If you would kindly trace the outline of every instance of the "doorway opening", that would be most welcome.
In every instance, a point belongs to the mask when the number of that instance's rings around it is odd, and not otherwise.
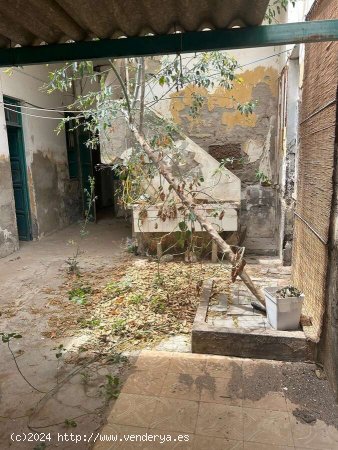
[[[78,123],[73,114],[67,113],[66,117],[72,118],[65,123],[67,147],[69,172],[70,179],[75,179],[79,182],[81,194],[80,198],[82,214],[84,215],[88,207],[88,201],[91,190],[91,184],[90,180],[94,179],[94,190],[93,194],[96,198],[95,202],[91,205],[90,220],[95,222],[104,219],[115,217],[114,198],[114,191],[113,172],[111,168],[101,164],[101,154],[99,144],[93,148],[88,146],[88,141],[90,141],[92,136],[84,121]]]
[[[83,212],[87,208],[88,194],[91,188],[90,183],[90,178],[94,179],[94,193],[96,200],[92,206],[91,215],[94,221],[99,221],[105,219],[111,218],[115,216],[114,199],[114,190],[113,171],[111,167],[102,165],[101,160],[101,154],[99,144],[94,148],[88,147],[87,143],[90,138],[90,131],[86,129],[82,124],[78,129],[79,158],[81,178],[81,188],[82,192]]]
[[[16,217],[19,240],[27,241],[32,240],[29,193],[27,179],[27,173],[24,142],[19,102],[16,100],[8,97],[4,97],[4,101],[8,106],[5,110],[5,115],[7,132],[9,149],[12,179],[15,203]]]

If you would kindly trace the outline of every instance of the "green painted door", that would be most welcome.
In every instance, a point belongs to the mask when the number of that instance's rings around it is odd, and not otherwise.
[[[5,97],[5,102],[13,104],[12,110],[6,110],[6,116],[7,130],[12,178],[15,202],[16,216],[19,238],[21,240],[32,240],[31,229],[30,212],[29,197],[26,172],[26,165],[23,135],[21,123],[21,118],[19,112],[20,109],[16,102]]]

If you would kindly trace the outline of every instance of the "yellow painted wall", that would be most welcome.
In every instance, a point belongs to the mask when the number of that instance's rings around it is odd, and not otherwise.
[[[192,105],[192,94],[197,93],[207,98],[206,105],[210,113],[216,108],[224,108],[225,110],[221,117],[221,123],[231,128],[237,125],[245,127],[255,127],[258,118],[255,112],[248,116],[243,115],[237,108],[238,103],[245,103],[256,99],[259,103],[259,98],[254,98],[253,93],[253,89],[260,83],[264,83],[270,88],[272,97],[277,97],[278,79],[278,73],[276,69],[272,67],[257,66],[252,70],[247,70],[240,74],[234,84],[233,89],[227,90],[223,87],[218,87],[212,92],[207,91],[207,89],[190,86],[171,95],[170,110],[174,121],[178,124],[182,123],[180,114],[184,110]],[[189,122],[200,122],[200,117],[194,118],[187,116]]]

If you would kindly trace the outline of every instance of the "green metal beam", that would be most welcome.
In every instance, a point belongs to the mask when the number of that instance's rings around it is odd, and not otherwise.
[[[164,54],[189,53],[194,52],[216,50],[225,50],[271,46],[291,44],[338,40],[338,20],[325,20],[294,23],[205,31],[180,33],[164,35],[86,41],[71,43],[9,48],[0,49],[0,67],[19,66],[77,60],[90,60],[104,58],[119,58],[141,56],[150,56]]]

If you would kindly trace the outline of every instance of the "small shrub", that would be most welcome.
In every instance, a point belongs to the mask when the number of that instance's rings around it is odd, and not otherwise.
[[[160,295],[154,295],[156,296],[152,296],[150,303],[151,309],[156,313],[164,313],[166,308],[165,301]]]
[[[92,318],[94,319],[84,319],[80,321],[80,324],[81,328],[87,328],[92,329],[96,327],[99,327],[101,323],[101,320],[97,318]]]
[[[70,274],[79,275],[80,271],[79,264],[79,262],[76,255],[75,257],[74,255],[66,259],[65,262],[67,265],[68,266],[67,271]]]
[[[112,331],[116,334],[120,333],[125,330],[126,326],[126,320],[121,318],[116,318],[112,325]]]
[[[112,282],[107,284],[106,287],[107,292],[113,296],[114,297],[116,297],[120,295],[129,291],[132,287],[132,283],[128,278],[127,280],[123,280],[118,282]]]
[[[113,352],[113,354],[107,358],[107,362],[108,361],[114,364],[124,363],[128,362],[128,357],[119,353]]]
[[[155,287],[160,287],[164,285],[164,281],[165,281],[163,276],[160,274],[156,274],[154,278],[153,285]]]
[[[143,302],[144,298],[143,295],[139,294],[130,294],[127,299],[128,301],[129,302],[135,305],[137,305]]]
[[[88,297],[88,296],[91,292],[92,291],[90,286],[80,286],[74,288],[69,291],[69,300],[79,305],[83,305],[87,303]]]
[[[64,426],[65,424],[65,427],[69,428],[73,428],[77,427],[77,422],[75,420],[71,419],[65,419]]]
[[[106,383],[103,387],[105,396],[107,401],[111,400],[112,398],[116,398],[119,396],[119,392],[120,380],[118,377],[110,375],[106,375],[106,379],[107,379]]]

